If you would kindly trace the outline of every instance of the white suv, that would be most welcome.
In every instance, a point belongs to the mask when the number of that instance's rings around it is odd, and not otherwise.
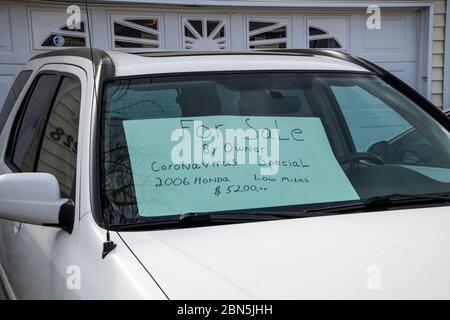
[[[0,115],[0,279],[7,298],[27,299],[128,298],[136,299],[397,298],[450,298],[450,126],[445,116],[428,101],[392,75],[367,61],[337,52],[306,50],[237,53],[167,52],[132,54],[79,49],[50,52],[34,57],[17,77]]]

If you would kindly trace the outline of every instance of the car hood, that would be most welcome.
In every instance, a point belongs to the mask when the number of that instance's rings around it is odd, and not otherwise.
[[[327,299],[356,298],[383,299],[402,298],[450,298],[450,207],[433,208],[364,213],[218,226],[159,231],[137,232],[119,232],[123,239],[170,299],[282,299],[323,298]]]

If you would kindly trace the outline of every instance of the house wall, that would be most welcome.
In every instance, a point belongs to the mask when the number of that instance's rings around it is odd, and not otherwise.
[[[433,38],[432,74],[432,102],[437,106],[441,108],[445,107],[446,108],[450,107],[450,106],[444,106],[443,97],[444,83],[444,59],[445,37],[446,0],[436,0],[435,3],[434,19]],[[450,72],[450,70],[446,70],[446,72]]]
[[[446,1],[446,12],[445,19],[446,23],[445,28],[445,33],[444,54],[444,77],[443,86],[444,92],[443,96],[444,106],[444,110],[450,110],[450,1]]]

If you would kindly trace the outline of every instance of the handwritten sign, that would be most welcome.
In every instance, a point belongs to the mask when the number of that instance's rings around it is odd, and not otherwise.
[[[320,118],[279,117],[209,116],[205,117],[133,120],[123,122],[130,158],[139,214],[143,216],[156,216],[173,215],[194,212],[205,212],[341,201],[360,199],[336,160],[333,153],[322,124]],[[249,147],[243,148],[233,144],[225,139],[216,141],[206,139],[200,145],[201,156],[210,155],[223,150],[223,159],[216,158],[212,161],[198,161],[198,145],[195,141],[201,128],[200,138],[210,137],[213,128],[224,131],[225,129],[242,130],[251,133],[244,138]],[[187,156],[192,160],[179,163],[173,160],[174,148],[179,148],[181,143],[190,145],[193,151]],[[229,155],[233,150],[248,153],[244,164]],[[262,175],[261,167],[276,168],[276,174]],[[252,153],[256,153],[257,163],[248,161]],[[178,135],[173,134],[183,128],[184,140]],[[250,145],[252,139],[257,140],[258,144]],[[276,129],[278,134],[272,134],[271,129]],[[184,156],[190,150],[183,150]],[[201,127],[194,125],[200,122]],[[274,151],[279,152],[274,157]]]

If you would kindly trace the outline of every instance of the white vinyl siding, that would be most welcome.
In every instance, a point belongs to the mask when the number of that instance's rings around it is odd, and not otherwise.
[[[432,102],[440,108],[443,108],[443,83],[444,61],[445,21],[446,5],[445,0],[435,0],[434,24],[433,33],[433,46],[432,69]]]

